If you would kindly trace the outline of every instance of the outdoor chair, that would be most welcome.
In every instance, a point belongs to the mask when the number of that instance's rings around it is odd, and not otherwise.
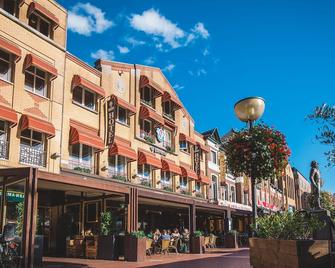
[[[209,238],[209,247],[212,248],[216,248],[216,244],[217,236],[213,235],[212,234]]]
[[[204,238],[204,245],[206,248],[210,247],[209,242],[210,244],[210,238],[211,237],[207,236],[205,237]]]
[[[86,258],[91,258],[96,259],[97,257],[98,238],[94,236],[95,237],[88,237],[86,238],[85,249],[85,254]]]
[[[72,239],[66,241],[66,255],[67,257],[71,257],[78,258],[83,256],[83,243],[84,239],[79,237],[78,238]]]
[[[152,244],[153,246],[153,239],[151,239],[147,238],[146,241],[146,253],[147,255],[151,255],[154,251]]]
[[[169,255],[170,250],[176,251],[175,252],[177,255],[178,253],[178,248],[177,250],[179,239],[175,239],[174,241],[164,240],[162,240],[162,245],[161,252],[165,254],[168,253]]]

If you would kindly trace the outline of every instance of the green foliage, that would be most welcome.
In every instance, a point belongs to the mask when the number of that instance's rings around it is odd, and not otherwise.
[[[126,177],[127,176],[118,175],[114,175],[113,174],[112,179],[125,182],[127,180]]]
[[[152,233],[148,233],[146,236],[146,238],[151,239],[153,239],[153,234]]]
[[[143,138],[149,143],[154,144],[155,143],[154,138],[148,135],[147,135]]]
[[[263,124],[260,124],[253,127],[251,130],[247,129],[243,129],[239,132],[235,132],[224,145],[224,148],[226,152],[228,169],[231,171],[234,176],[240,176],[243,174],[250,176],[253,172],[253,176],[259,180],[272,178],[281,175],[288,163],[288,159],[291,153],[286,142],[285,136],[280,132],[270,127]],[[253,168],[251,173],[251,167]]]
[[[139,238],[145,238],[146,236],[144,232],[145,231],[133,231],[135,232],[131,232],[130,234],[132,237]]]
[[[312,114],[308,115],[309,119],[314,121],[321,126],[318,129],[318,133],[315,138],[323,144],[329,145],[333,147],[329,151],[325,153],[327,157],[328,161],[328,166],[334,166],[335,164],[335,110],[335,106],[330,106],[326,104],[320,105],[322,106],[317,106]]]
[[[151,182],[148,180],[141,180],[140,184],[143,186],[147,187],[151,187]]]
[[[163,185],[163,190],[170,192],[173,192],[173,188],[171,186],[167,185],[165,185],[164,187]]]
[[[315,217],[310,215],[306,213],[296,212],[292,213],[284,212],[285,213],[264,216],[257,218],[257,228],[254,226],[252,226],[256,233],[257,237],[262,238],[272,239],[295,240],[304,240],[312,238],[313,232],[317,230],[322,228],[324,224]]]
[[[91,169],[77,166],[78,167],[74,167],[74,170],[79,172],[86,173],[90,174],[91,173]]]
[[[114,231],[113,220],[112,214],[109,210],[108,212],[101,212],[100,217],[101,217],[100,230],[101,234],[104,235],[112,235]]]
[[[200,198],[204,198],[204,195],[200,192],[196,192],[195,195],[196,197]]]
[[[332,220],[335,220],[335,202],[331,193],[326,191],[321,191],[320,195],[320,199],[321,207],[329,211],[330,211]],[[313,200],[314,196],[310,194],[309,198],[309,202],[311,206],[314,204]]]
[[[19,237],[23,236],[22,235],[23,228],[24,214],[24,202],[20,202],[16,204],[17,216],[17,221],[16,232]]]
[[[196,237],[200,237],[203,236],[203,232],[199,230],[198,230],[194,232],[194,236]]]

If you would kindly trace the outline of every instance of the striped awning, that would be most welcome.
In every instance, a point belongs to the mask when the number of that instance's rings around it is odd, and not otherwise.
[[[21,130],[30,129],[31,129],[38,132],[44,133],[50,137],[56,136],[55,135],[55,129],[52,123],[43,120],[32,116],[31,115],[23,114],[21,117]]]
[[[182,175],[181,168],[172,161],[165,158],[163,158],[161,159],[162,167],[162,171],[168,171],[178,175]]]
[[[32,54],[28,54],[25,59],[25,65],[24,63],[25,69],[27,69],[32,66],[33,66],[46,72],[50,74],[51,76],[51,80],[55,79],[58,75],[58,72],[56,68],[49,63],[43,60],[37,56]]]
[[[160,86],[160,85],[155,82],[151,79],[144,75],[141,75],[139,84],[140,88],[147,86],[151,87],[154,91],[154,96],[155,98],[159,97],[163,95],[163,90]]]
[[[53,29],[56,29],[59,25],[59,19],[50,11],[46,8],[40,4],[34,1],[30,3],[28,10],[28,18],[32,13],[37,12],[47,18],[52,23],[53,27]]]
[[[21,49],[17,46],[3,38],[0,37],[0,49],[1,49],[7,52],[12,54],[16,57],[16,61],[18,61],[21,57]]]
[[[153,153],[141,150],[139,150],[138,153],[138,165],[147,164],[151,166],[155,169],[160,169],[162,168],[162,164],[160,159],[158,157],[157,159],[154,153],[153,155]]]
[[[16,111],[11,108],[0,105],[0,119],[10,122],[10,125],[13,126],[17,124],[18,120]]]
[[[179,140],[182,141],[186,141],[194,145],[196,144],[196,141],[190,137],[183,133],[180,133],[179,136]]]
[[[163,125],[164,125],[164,121],[163,117],[156,113],[154,110],[142,105],[140,108],[140,115],[139,113],[140,119],[151,119],[158,123],[158,124]]]
[[[170,93],[166,91],[165,91],[163,95],[162,100],[163,102],[170,101],[173,105],[173,110],[175,111],[182,108],[183,106],[181,102],[180,102],[176,96],[174,96]]]
[[[210,148],[209,147],[198,142],[196,143],[200,148],[201,150],[207,153],[211,152],[210,151]]]
[[[181,172],[183,177],[187,177],[194,180],[199,180],[198,176],[189,166],[185,165],[181,165],[180,168],[181,168]]]
[[[118,105],[123,108],[127,110],[128,110],[129,114],[132,115],[136,113],[136,107],[128,102],[119,97],[115,96],[117,95],[111,95],[116,98],[117,105]]]
[[[123,139],[116,137],[115,136],[114,143],[110,146],[109,150],[109,154],[110,156],[115,155],[119,155],[127,158],[127,161],[136,161],[137,157],[136,151],[135,150],[131,148],[131,143],[127,141],[123,141]]]
[[[83,87],[88,89],[94,92],[98,95],[102,97],[105,97],[105,92],[103,88],[84,78],[78,75],[74,75],[72,81],[72,89],[74,89],[76,87]]]

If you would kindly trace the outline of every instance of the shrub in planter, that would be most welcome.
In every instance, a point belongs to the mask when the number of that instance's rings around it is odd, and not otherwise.
[[[163,188],[163,190],[170,192],[173,192],[173,188],[169,185],[164,185]]]
[[[110,260],[114,259],[115,245],[114,224],[111,212],[102,212],[100,215],[100,234],[98,238],[98,247],[97,258],[99,259],[103,259]]]
[[[231,230],[226,234],[224,236],[224,244],[226,248],[238,248],[238,239],[237,241],[238,232],[235,230]]]
[[[145,261],[146,257],[146,237],[144,232],[142,231],[136,231],[138,232],[133,232],[129,234],[125,237],[125,260],[128,261],[138,262]]]
[[[204,252],[204,237],[202,232],[200,231],[195,231],[192,237],[191,238],[191,253],[198,254],[200,254]]]
[[[329,267],[329,241],[325,240],[312,240],[312,233],[323,227],[323,223],[313,216],[306,213],[294,212],[296,213],[284,213],[261,217],[257,219],[257,227],[253,226],[257,236],[258,237],[249,239],[250,249],[250,262],[253,267],[257,268],[270,267],[274,268],[285,267],[301,268],[318,267]]]

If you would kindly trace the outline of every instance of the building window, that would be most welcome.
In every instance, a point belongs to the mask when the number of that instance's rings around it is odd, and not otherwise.
[[[199,182],[195,182],[195,188],[196,192],[201,192],[201,183]]]
[[[129,116],[128,114],[128,110],[125,109],[119,106],[117,106],[116,114],[116,118],[118,122],[128,125],[130,124]]]
[[[224,186],[223,188],[222,186],[222,195],[223,193],[222,199],[228,201],[229,201],[229,197],[228,186]]]
[[[166,129],[164,131],[164,138],[163,145],[167,150],[172,151],[173,149],[172,136],[172,132],[170,130]]]
[[[69,162],[70,164],[70,168],[77,171],[87,173],[93,173],[93,148],[87,145],[78,143],[76,144],[71,145],[70,150],[70,158]]]
[[[153,108],[155,108],[155,98],[153,96],[153,91],[150,87],[144,86],[146,87],[141,88],[140,97],[142,102],[148,105]]]
[[[147,164],[141,164],[143,165],[138,165],[138,169],[137,176],[138,174],[140,184],[147,186],[151,186],[151,166]]]
[[[180,187],[181,190],[183,191],[187,191],[188,185],[188,181],[187,177],[180,177],[179,181]]]
[[[43,133],[31,130],[32,129],[26,129],[21,132],[20,145],[20,162],[26,164],[36,166],[45,166],[45,158],[46,154],[45,141],[45,136]]]
[[[186,141],[180,141],[179,145],[180,147],[180,151],[187,152],[185,153],[190,153],[190,146],[188,142]]]
[[[172,191],[171,183],[172,181],[172,176],[171,172],[167,171],[161,171],[161,181],[162,187],[163,189]]]
[[[12,55],[1,50],[0,51],[0,78],[7,81],[11,82],[12,80],[12,68],[13,64]]]
[[[211,151],[211,162],[215,164],[217,164],[217,153],[215,151]]]
[[[25,89],[43,97],[47,97],[48,79],[48,74],[45,72],[33,66],[32,66],[25,70]]]
[[[151,143],[154,143],[155,141],[153,134],[152,126],[152,122],[149,120],[143,119],[145,120],[140,120],[140,137]]]
[[[109,176],[113,177],[114,178],[122,180],[126,180],[127,174],[127,161],[125,157],[123,156],[118,155],[114,155],[109,157],[109,166],[108,170],[109,172]]]
[[[0,159],[8,159],[8,144],[9,130],[9,126],[7,121],[0,120]]]
[[[244,198],[244,203],[243,201],[244,205],[248,205],[249,201],[248,203],[249,196],[248,193],[245,192],[243,196]]]
[[[236,197],[235,188],[236,187],[232,186],[230,188],[230,194],[231,200],[229,201],[233,202],[236,202]]]
[[[4,10],[12,15],[16,15],[17,11],[17,1],[13,0],[0,0],[0,8]]]
[[[171,101],[165,101],[167,102],[163,102],[163,114],[167,117],[173,120],[175,120],[175,114],[173,110],[173,106]]]
[[[84,88],[80,87],[75,87],[73,90],[73,101],[81,106],[93,111],[96,111],[96,106],[97,108],[96,102],[97,102],[96,98],[96,94]]]
[[[38,31],[42,34],[48,37],[52,38],[52,32],[51,23],[46,19],[45,19],[38,15],[34,13],[32,13],[29,17],[29,23],[28,21],[29,26],[30,26]]]

